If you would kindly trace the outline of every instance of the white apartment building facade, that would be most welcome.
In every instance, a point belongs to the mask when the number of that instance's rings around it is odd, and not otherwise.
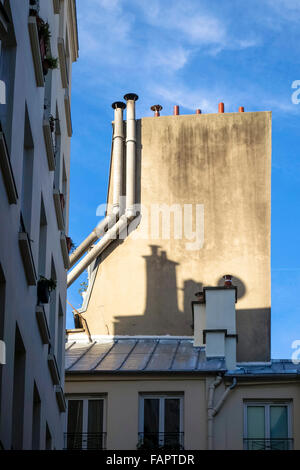
[[[78,59],[78,38],[75,0],[0,0],[0,34],[1,44],[0,67],[1,93],[0,116],[0,169],[0,339],[6,350],[5,364],[0,364],[0,447],[4,449],[60,449],[63,445],[63,420],[65,408],[64,391],[64,348],[66,301],[66,270],[68,266],[68,217],[69,195],[70,143],[72,132],[70,104],[72,63]]]

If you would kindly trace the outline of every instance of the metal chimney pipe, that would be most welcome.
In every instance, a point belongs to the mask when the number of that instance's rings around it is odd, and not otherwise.
[[[244,112],[244,107],[239,107],[239,112],[243,112],[242,113]]]
[[[177,105],[174,106],[173,114],[175,115],[179,115],[179,106]]]
[[[126,107],[125,103],[121,102],[115,102],[111,105],[114,110],[114,123],[113,146],[113,212],[115,213],[119,211],[120,207],[120,196],[122,193],[123,166],[124,144],[124,132],[123,115],[123,111]]]
[[[218,108],[218,112],[220,113],[224,113],[224,103],[222,102],[220,102]]]
[[[202,113],[201,109],[196,109],[196,114],[202,114]]]
[[[126,130],[126,217],[135,217],[135,211],[134,207],[135,203],[135,196],[136,164],[136,131],[135,108],[135,103],[138,99],[138,94],[130,93],[123,96],[127,103]]]
[[[232,287],[232,275],[225,275],[223,276],[224,282],[224,286],[227,287]]]

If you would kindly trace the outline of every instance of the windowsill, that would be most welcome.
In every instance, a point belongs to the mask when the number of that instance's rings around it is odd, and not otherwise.
[[[36,272],[32,253],[31,248],[30,241],[27,233],[25,232],[19,232],[19,244],[21,255],[23,262],[23,264],[28,285],[33,286],[37,285],[36,284]]]
[[[29,16],[28,21],[28,27],[30,39],[34,67],[36,82],[37,87],[44,87],[45,84],[40,49],[40,45],[37,26],[36,17],[32,16]]]
[[[0,131],[0,164],[7,194],[8,200],[10,204],[16,204],[17,202],[18,196],[14,177],[13,173],[6,143],[4,133]]]
[[[55,209],[57,220],[58,229],[63,231],[64,229],[64,220],[63,213],[61,205],[60,194],[59,190],[55,189],[53,191],[53,197]]]
[[[50,334],[47,320],[44,309],[42,306],[37,306],[36,309],[36,316],[40,334],[42,341],[43,344],[50,344]]]
[[[62,413],[66,411],[66,403],[64,393],[61,386],[60,385],[56,385],[55,389],[56,397],[59,409]]]
[[[60,68],[62,85],[64,89],[67,89],[69,84],[68,77],[67,69],[66,56],[65,50],[64,39],[60,37],[58,39],[58,43],[57,48],[58,46],[58,52]]]
[[[43,125],[43,130],[46,149],[49,171],[54,171],[55,169],[55,159],[53,146],[52,135],[50,126],[49,122],[45,119],[44,118]]]
[[[62,255],[65,269],[69,269],[70,264],[69,259],[69,255],[66,241],[66,237],[64,233],[61,233],[60,240]]]
[[[53,354],[49,354],[48,357],[48,365],[50,373],[52,379],[53,385],[60,385],[60,377],[56,360],[55,356]]]
[[[60,12],[60,0],[53,0],[53,4],[54,14],[59,14]]]
[[[68,90],[66,90],[65,93],[64,101],[65,107],[65,113],[67,128],[69,138],[70,137],[72,137],[72,132],[73,134],[72,128],[71,109],[70,104],[70,100],[68,92]]]

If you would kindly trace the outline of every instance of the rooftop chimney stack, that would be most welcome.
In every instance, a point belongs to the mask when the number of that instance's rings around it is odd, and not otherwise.
[[[177,105],[174,106],[174,111],[173,112],[174,116],[177,115],[175,116],[179,115],[179,106]]]
[[[224,113],[225,111],[225,107],[223,102],[220,102],[218,108],[218,112],[220,113]]]
[[[207,359],[212,358],[224,358],[226,363],[226,369],[231,370],[236,368],[236,346],[237,342],[236,325],[236,314],[235,305],[237,298],[237,288],[232,285],[232,277],[228,275],[224,276],[226,284],[222,287],[204,287],[202,296],[198,295],[198,301],[192,303],[193,307],[194,321],[194,346],[197,347],[205,345]]]

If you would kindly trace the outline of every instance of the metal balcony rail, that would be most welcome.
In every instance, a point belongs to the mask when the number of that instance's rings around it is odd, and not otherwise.
[[[64,450],[106,450],[106,433],[64,433]]]
[[[265,439],[257,438],[259,439],[252,438],[250,439],[244,439],[244,446],[245,450],[293,450],[293,439],[289,438],[277,438]]]
[[[139,437],[137,448],[140,449],[150,449],[171,450],[184,450],[184,432],[176,433],[141,433],[141,431],[138,435],[138,439]]]

